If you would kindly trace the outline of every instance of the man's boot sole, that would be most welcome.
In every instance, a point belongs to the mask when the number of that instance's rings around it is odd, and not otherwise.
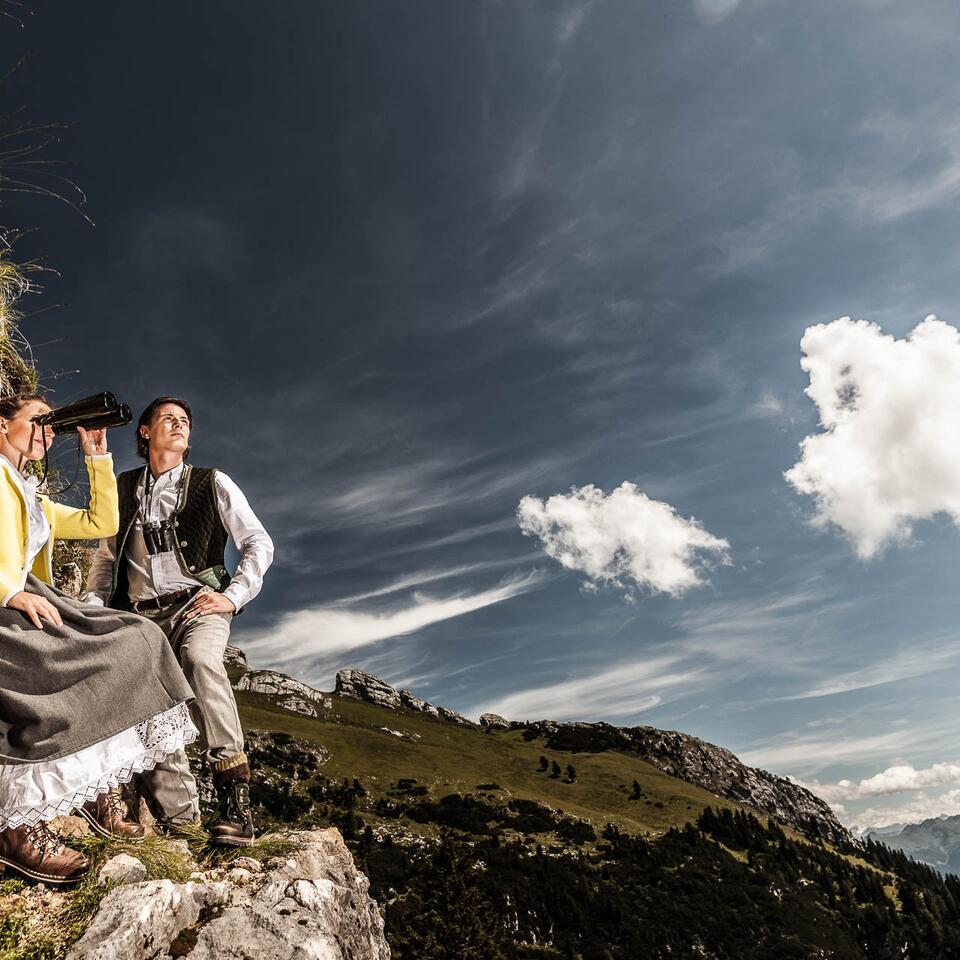
[[[254,837],[247,838],[239,837],[215,836],[210,836],[209,845],[216,846],[243,847],[252,845],[254,841]]]
[[[132,836],[123,834],[113,833],[99,823],[96,818],[85,810],[81,808],[76,811],[78,815],[82,817],[93,831],[99,836],[108,840],[135,843],[142,843],[146,836]]]
[[[32,870],[6,858],[0,856],[0,873],[4,868],[10,869],[30,879],[48,884],[63,886],[79,883],[85,876],[87,871],[72,878],[66,878],[40,873]]]

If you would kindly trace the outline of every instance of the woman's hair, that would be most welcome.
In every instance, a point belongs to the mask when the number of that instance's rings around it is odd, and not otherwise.
[[[46,397],[40,394],[33,394],[31,395],[13,395],[0,397],[0,416],[6,419],[10,419],[16,416],[23,408],[28,403],[32,401],[40,401],[44,403],[48,403]]]
[[[192,429],[192,409],[186,401],[172,396],[163,396],[155,399],[146,407],[139,417],[136,433],[136,454],[145,460],[149,458],[149,445],[147,440],[141,436],[140,428],[149,424],[158,408],[165,404],[174,404],[180,407],[186,412],[188,421]],[[184,461],[189,457],[189,447],[184,453]]]

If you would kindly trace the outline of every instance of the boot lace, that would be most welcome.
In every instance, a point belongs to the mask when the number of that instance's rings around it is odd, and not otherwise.
[[[26,835],[27,842],[37,850],[43,858],[49,853],[55,854],[63,849],[63,845],[58,835],[51,829],[46,821],[41,820],[27,828]]]
[[[111,790],[106,793],[104,800],[105,809],[108,816],[116,821],[125,821],[128,816],[127,808],[122,796],[118,790]]]
[[[250,815],[250,807],[249,786],[244,782],[236,782],[224,787],[221,799],[221,809],[226,820],[236,823],[245,823]]]

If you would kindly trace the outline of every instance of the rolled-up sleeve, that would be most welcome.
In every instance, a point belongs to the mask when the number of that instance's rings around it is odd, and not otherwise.
[[[215,482],[220,519],[241,555],[235,574],[223,593],[239,610],[257,596],[261,589],[265,573],[273,561],[274,551],[273,541],[252,509],[242,491],[230,477],[218,471]]]

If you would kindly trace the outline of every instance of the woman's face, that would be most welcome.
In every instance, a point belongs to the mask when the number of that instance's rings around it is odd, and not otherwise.
[[[35,423],[31,421],[33,417],[50,411],[50,407],[42,401],[33,400],[28,402],[11,418],[0,417],[0,452],[4,452],[16,465],[19,459],[37,460],[42,459],[53,441],[53,432],[49,429],[43,430]],[[16,456],[10,457],[11,452]]]

